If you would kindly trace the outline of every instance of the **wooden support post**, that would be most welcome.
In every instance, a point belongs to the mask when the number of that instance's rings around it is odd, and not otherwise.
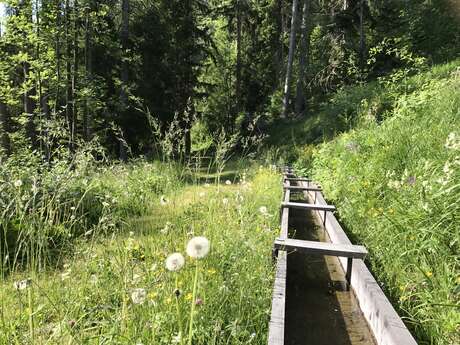
[[[347,290],[349,290],[351,285],[351,281],[352,267],[353,259],[352,257],[348,257],[347,259],[346,282],[347,280]]]

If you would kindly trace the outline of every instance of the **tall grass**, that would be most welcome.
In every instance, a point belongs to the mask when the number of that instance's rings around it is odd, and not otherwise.
[[[69,251],[69,246],[75,239],[80,237],[91,238],[97,234],[103,233],[107,234],[117,230],[126,217],[144,214],[150,205],[157,201],[159,195],[180,184],[177,170],[170,166],[140,162],[128,166],[95,162],[91,155],[81,152],[75,157],[73,164],[61,159],[48,168],[42,164],[40,157],[32,153],[22,156],[15,156],[0,165],[0,239],[1,275],[20,269],[42,270],[59,259],[61,251]]]
[[[337,205],[342,221],[356,240],[365,244],[370,251],[370,262],[378,278],[421,344],[451,345],[460,343],[460,116],[460,74],[452,66],[448,68],[437,68],[424,77],[415,77],[411,85],[415,85],[410,93],[392,94],[395,100],[393,109],[383,114],[371,106],[361,107],[355,128],[320,146],[313,155],[312,168],[313,177],[321,183],[328,198]]]
[[[187,317],[193,309],[192,344],[265,344],[271,295],[272,269],[270,248],[277,231],[276,206],[280,199],[279,176],[269,169],[256,169],[246,175],[241,174],[233,183],[220,186],[198,184],[186,186],[177,183],[173,174],[154,164],[140,163],[130,169],[122,166],[106,168],[92,175],[91,184],[102,202],[111,203],[106,208],[111,210],[108,222],[118,218],[108,236],[81,237],[73,241],[74,250],[63,255],[59,270],[16,270],[3,277],[0,292],[0,344],[80,344],[84,343],[137,344],[181,344],[188,333]],[[186,241],[195,236],[205,236],[212,243],[209,255],[200,261],[199,278],[194,289],[196,267],[192,259],[187,258],[184,268],[178,272],[168,272],[165,268],[165,257],[174,252],[185,253]],[[30,282],[24,289],[18,288],[18,282],[28,278]],[[258,211],[261,206],[266,206],[270,212],[262,214]]]

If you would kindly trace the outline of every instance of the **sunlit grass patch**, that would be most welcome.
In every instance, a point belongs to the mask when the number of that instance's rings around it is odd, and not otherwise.
[[[30,272],[13,274],[2,283],[2,313],[0,343],[27,343],[31,338],[25,294],[29,291],[33,293],[33,319],[34,337],[37,344],[88,343],[132,344],[138,342],[146,344],[186,343],[189,332],[187,327],[192,304],[194,309],[193,344],[262,344],[266,342],[272,283],[271,245],[277,234],[277,207],[280,197],[279,176],[266,168],[257,171],[253,180],[240,184],[233,184],[187,186],[164,194],[166,204],[161,204],[158,194],[143,217],[126,219],[123,231],[119,231],[108,237],[94,237],[92,244],[85,241],[79,243],[73,255],[66,257],[59,270],[35,273],[31,277],[31,290],[17,290],[13,286],[13,282],[29,277]],[[197,288],[193,294],[196,262],[185,253],[187,244],[194,236],[205,236],[210,242],[210,253],[200,261],[200,272]],[[171,254],[177,252],[184,254],[185,264],[179,272],[171,272],[166,269],[165,260]],[[265,212],[260,212],[261,207],[266,208]]]

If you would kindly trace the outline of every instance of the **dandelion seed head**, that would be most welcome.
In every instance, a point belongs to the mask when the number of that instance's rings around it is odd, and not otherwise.
[[[183,267],[185,263],[185,259],[181,253],[172,253],[166,260],[166,265],[165,263],[166,268],[170,271],[178,271]]]
[[[132,302],[135,304],[143,304],[145,301],[147,294],[145,289],[141,288],[137,288],[132,291],[131,296]]]
[[[20,280],[22,281],[17,281],[13,283],[13,287],[17,290],[23,290],[30,286],[32,282],[32,281],[29,277],[28,279]]]
[[[190,257],[198,259],[203,258],[208,254],[210,248],[210,244],[208,239],[202,236],[198,236],[193,238],[188,242],[186,250],[187,253]]]

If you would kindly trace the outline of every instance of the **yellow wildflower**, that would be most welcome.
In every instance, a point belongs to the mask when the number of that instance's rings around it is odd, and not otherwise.
[[[148,297],[150,300],[154,300],[158,297],[158,293],[156,292],[152,292],[154,291],[150,292],[148,295]]]
[[[429,271],[425,272],[425,273],[427,277],[430,277],[434,274],[430,271]]]
[[[190,301],[191,300],[193,296],[192,293],[187,293],[187,295],[185,297],[186,300]]]
[[[214,269],[208,269],[207,272],[211,275],[215,274],[216,272],[216,270]]]

